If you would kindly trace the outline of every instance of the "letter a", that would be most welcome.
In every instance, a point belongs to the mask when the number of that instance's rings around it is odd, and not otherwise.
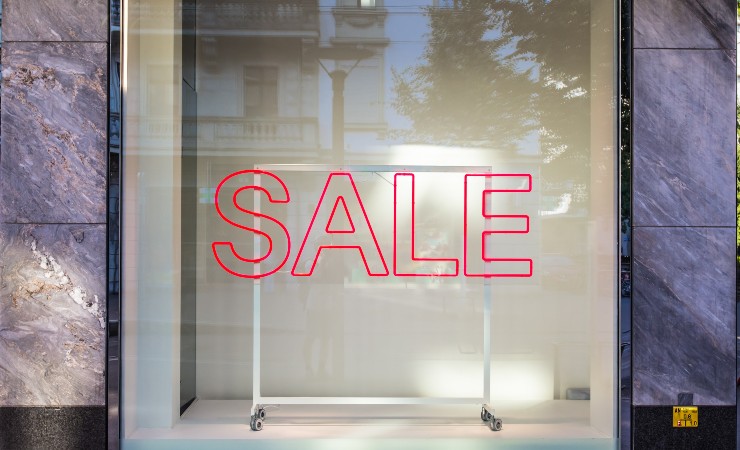
[[[316,267],[321,251],[335,249],[340,250],[357,249],[369,276],[388,276],[389,272],[358,191],[351,174],[347,172],[334,172],[329,175],[299,250],[291,272],[295,276],[311,276]],[[332,225],[333,221],[337,220],[338,210],[343,210],[349,223],[349,227],[340,228]],[[344,241],[352,244],[328,244],[333,236],[344,236]],[[305,251],[306,245],[309,241],[322,243],[313,252]],[[325,226],[315,226],[318,217],[327,217]],[[336,192],[344,192],[349,194],[340,195]]]

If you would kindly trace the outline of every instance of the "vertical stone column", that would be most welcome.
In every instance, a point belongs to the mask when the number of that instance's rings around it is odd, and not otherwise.
[[[4,0],[2,114],[2,147],[0,151],[0,448],[104,448],[106,424],[105,395],[105,372],[107,129],[108,6],[107,0]]]
[[[735,172],[735,2],[730,0],[633,0],[633,265],[632,348],[633,352],[632,441],[634,448],[735,448],[736,433],[735,410]],[[699,405],[699,427],[679,429],[672,426],[672,405],[689,404]]]

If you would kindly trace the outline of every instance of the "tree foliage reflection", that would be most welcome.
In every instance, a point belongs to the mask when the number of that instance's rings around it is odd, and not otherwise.
[[[563,173],[572,184],[587,183],[588,169],[590,147],[590,47],[592,28],[600,26],[590,22],[590,1],[580,0],[455,0],[448,9],[433,7],[426,10],[429,20],[429,41],[420,63],[402,72],[394,72],[395,109],[412,120],[413,126],[407,137],[416,142],[490,147],[495,150],[520,150],[535,138],[542,158],[542,178],[563,181]]]

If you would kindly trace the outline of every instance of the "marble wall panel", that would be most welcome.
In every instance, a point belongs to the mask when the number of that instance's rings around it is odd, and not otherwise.
[[[736,13],[734,0],[633,0],[633,36],[635,48],[715,48],[734,49],[736,44],[734,40]]]
[[[106,234],[105,225],[34,225],[0,224],[0,348],[0,406],[104,405],[105,383],[104,373],[105,353],[105,262]]]
[[[734,228],[636,228],[633,235],[632,348],[633,378],[633,405],[674,405],[680,392],[694,393],[694,403],[700,405],[735,405],[735,267]]]
[[[49,0],[3,0],[4,11],[3,24],[3,42],[24,41],[83,41],[108,42],[108,0],[79,0],[71,1]]]
[[[107,45],[103,43],[6,43],[3,48],[2,122],[3,150],[0,166],[0,221],[12,223],[106,223],[107,83]]]
[[[735,51],[714,50],[634,50],[633,100],[633,222],[635,226],[735,226],[735,99]]]

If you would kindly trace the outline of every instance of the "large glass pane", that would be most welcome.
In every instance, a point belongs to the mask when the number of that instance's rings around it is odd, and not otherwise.
[[[267,438],[455,438],[474,446],[473,437],[511,441],[566,438],[585,446],[608,447],[616,440],[617,285],[614,1],[605,0],[312,1],[308,0],[128,0],[124,6],[123,241],[123,447],[158,446],[165,439],[215,440],[210,445],[249,441],[264,448]],[[268,406],[264,432],[250,431],[253,398]],[[504,421],[504,429],[494,436],[479,415],[485,403]]]

